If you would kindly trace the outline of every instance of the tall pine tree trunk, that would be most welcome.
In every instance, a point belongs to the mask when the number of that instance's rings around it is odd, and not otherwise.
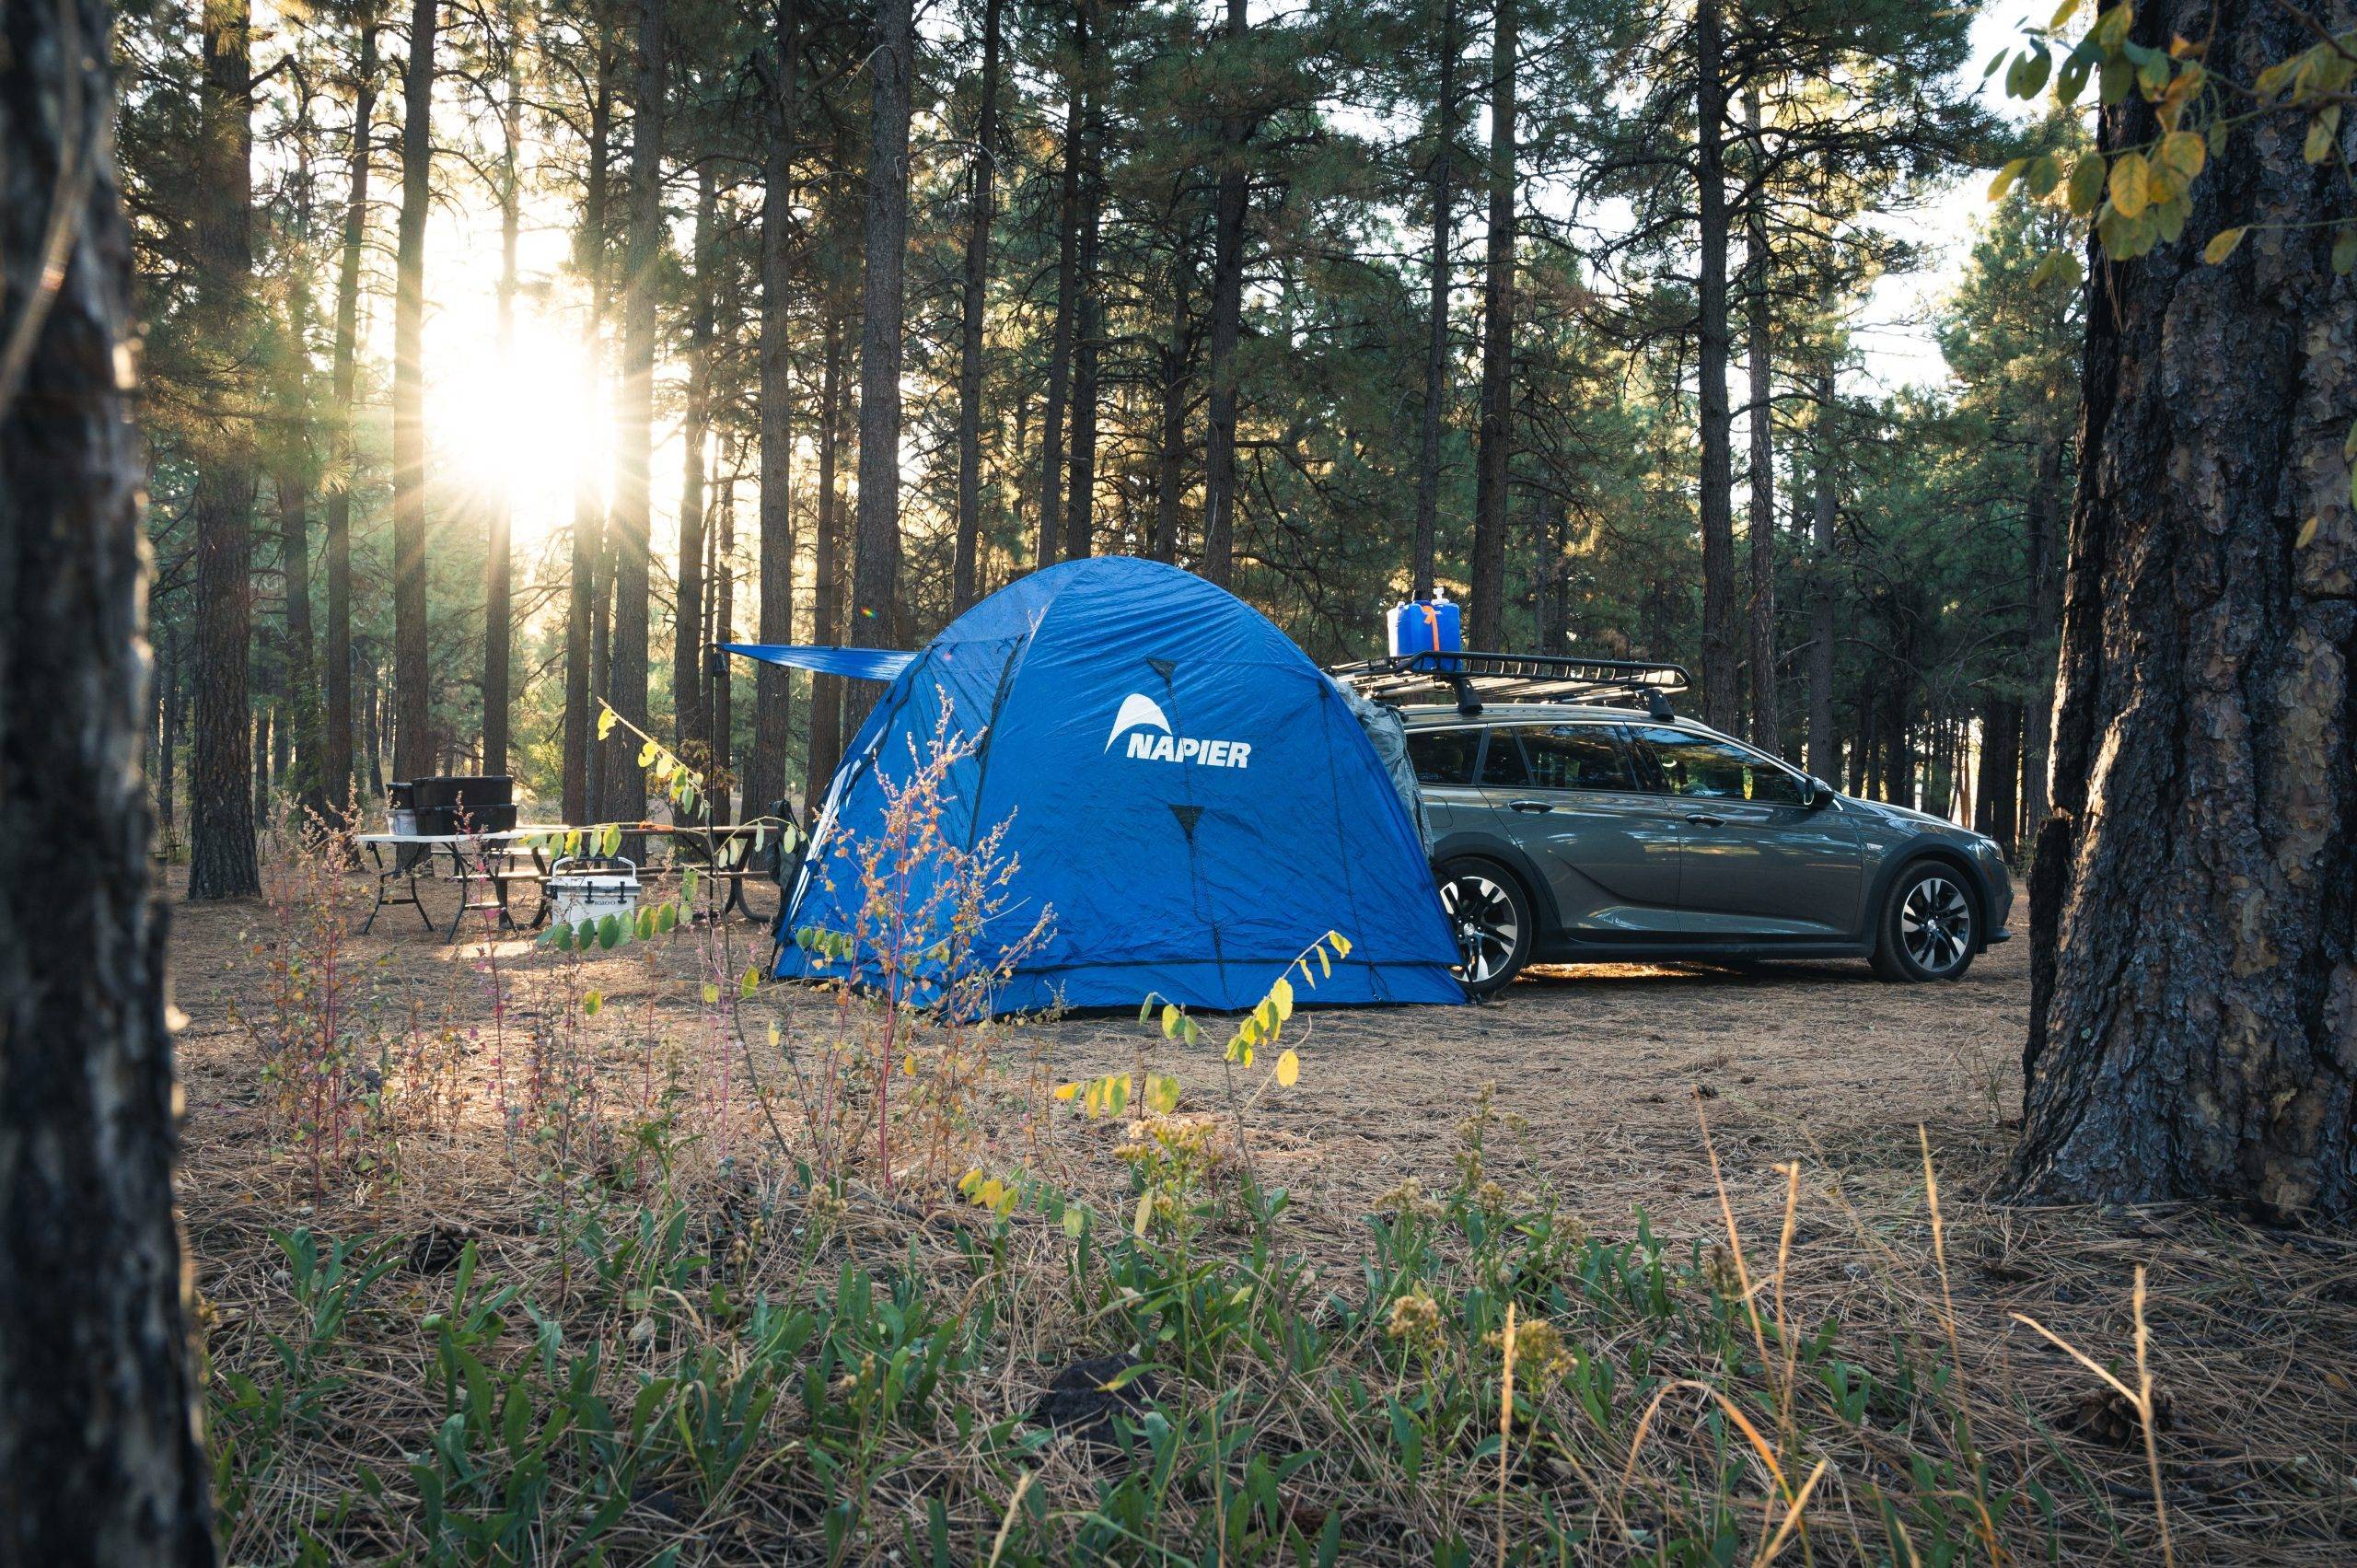
[[[192,769],[192,852],[189,895],[194,900],[251,896],[260,890],[250,778],[250,646],[251,633],[251,554],[256,482],[250,367],[258,359],[251,226],[250,16],[244,0],[206,9],[198,136],[195,312],[202,324],[209,410],[192,445],[198,472],[194,490],[196,677],[195,730]]]
[[[1092,554],[1099,404],[1098,371],[1103,317],[1098,263],[1104,194],[1102,162],[1104,127],[1098,118],[1095,36],[1087,24],[1092,19],[1089,0],[1081,0],[1076,26],[1080,89],[1078,194],[1081,204],[1077,241],[1078,314],[1074,328],[1069,482],[1066,493],[1062,555],[1076,560]]]
[[[2357,1211],[2357,1067],[2348,1023],[2357,1004],[2357,751],[2350,665],[2357,654],[2357,525],[2343,441],[2357,378],[2357,286],[2330,265],[2335,224],[2348,217],[2346,129],[2320,166],[2303,161],[2300,122],[2281,111],[2233,134],[2195,184],[2184,236],[2131,262],[2095,267],[2089,286],[2079,482],[2070,534],[2052,762],[2054,814],[2040,832],[2030,915],[2033,977],[2025,1127],[2014,1167],[2024,1194],[2070,1201],[2234,1200],[2279,1215]],[[2241,81],[2309,47],[2306,17],[2255,0],[2165,0],[2135,14],[2130,39],[2159,51],[2176,35],[2207,38],[2210,68]],[[2097,147],[2114,155],[2154,137],[2154,110],[2133,93],[2100,116]],[[2223,227],[2260,224],[2223,265],[2201,264],[2202,243]]]
[[[1159,420],[1154,532],[1150,552],[1153,558],[1167,563],[1174,561],[1183,523],[1181,517],[1186,438],[1188,342],[1187,261],[1184,231],[1175,240],[1169,294],[1171,312],[1167,336],[1159,353]]]
[[[424,426],[424,242],[431,197],[432,107],[438,0],[413,0],[404,90],[401,196],[398,230],[392,438],[394,568],[394,777],[403,781],[432,770],[426,540],[426,437]]]
[[[326,614],[324,689],[326,699],[323,785],[331,811],[342,815],[353,796],[355,725],[353,698],[350,532],[355,447],[357,323],[362,265],[366,238],[377,69],[378,15],[374,0],[365,0],[359,10],[349,181],[338,274],[331,368],[335,411],[333,439],[338,482],[328,495],[324,536]]]
[[[714,272],[717,262],[715,173],[708,161],[699,168],[690,331],[687,398],[683,424],[682,488],[679,513],[673,671],[675,731],[680,744],[709,743],[702,693],[702,647],[699,637],[705,612],[702,570],[706,536],[706,452],[710,430],[711,363],[714,325]]]
[[[1516,155],[1515,84],[1518,47],[1517,0],[1497,0],[1493,32],[1488,222],[1480,433],[1477,455],[1475,515],[1469,574],[1469,645],[1484,650],[1504,647],[1504,562],[1514,435],[1513,329],[1515,304]]]
[[[137,761],[147,714],[141,457],[119,367],[130,358],[132,246],[110,156],[113,105],[107,6],[93,0],[0,11],[0,288],[15,351],[0,359],[0,1560],[12,1563],[207,1565],[215,1562],[186,1319],[192,1280],[172,1211],[177,1095],[166,1016],[162,915],[153,901],[146,860],[152,826]],[[225,165],[243,153],[245,25],[224,11],[207,64],[201,154],[229,186],[204,191],[207,259],[236,262],[243,223],[243,179]],[[56,248],[60,196],[76,207]]]
[[[1232,581],[1237,479],[1236,434],[1237,419],[1237,352],[1240,337],[1244,235],[1248,201],[1247,154],[1249,122],[1240,109],[1231,109],[1220,125],[1221,167],[1216,189],[1208,373],[1210,381],[1205,450],[1203,541],[1198,570],[1207,579],[1225,587]],[[1248,34],[1248,0],[1227,0],[1226,40],[1239,49]]]
[[[1838,504],[1834,468],[1834,377],[1829,368],[1819,371],[1816,391],[1817,415],[1810,555],[1810,640],[1807,660],[1808,704],[1806,750],[1808,771],[1829,783],[1840,775],[1840,742],[1835,725],[1833,687],[1835,666],[1835,587],[1833,560]]]
[[[1071,74],[1068,83],[1058,212],[1056,316],[1051,329],[1046,391],[1035,568],[1052,564],[1059,557],[1064,526],[1063,494],[1067,407],[1079,303],[1078,255],[1085,130],[1085,66],[1088,17],[1086,0],[1074,0]]]
[[[605,504],[598,474],[586,463],[576,478],[571,540],[566,627],[561,785],[564,820],[575,825],[596,820],[603,809],[597,785],[600,750],[594,738],[594,707],[603,690],[596,673],[598,609],[604,598],[600,585],[606,529]],[[601,388],[607,296],[606,240],[613,58],[601,17],[594,11],[588,26],[597,57],[590,116],[579,260],[588,296],[588,316],[584,337],[585,377],[593,393]]]
[[[840,644],[843,635],[842,618],[844,547],[838,474],[845,351],[842,301],[836,287],[825,290],[816,530],[814,549],[814,641],[823,645]],[[841,677],[817,674],[812,680],[810,730],[805,783],[805,805],[816,807],[832,776],[842,753],[844,682]]]
[[[865,212],[860,360],[859,460],[851,638],[854,646],[898,646],[902,633],[896,623],[900,551],[900,505],[904,271],[909,199],[909,155],[914,42],[911,0],[879,0],[871,64],[874,79]],[[847,693],[845,724],[855,730],[875,703],[877,683],[860,680]]]
[[[648,722],[651,459],[656,325],[656,274],[664,242],[661,205],[661,165],[665,131],[666,57],[664,0],[638,0],[634,73],[632,170],[626,250],[616,495],[611,522],[611,647],[607,698],[621,717],[643,730]],[[645,812],[644,776],[635,762],[640,740],[618,726],[604,745],[605,812],[630,820]]]
[[[758,608],[758,638],[767,644],[790,644],[795,640],[793,598],[796,538],[792,505],[793,390],[792,368],[793,193],[799,124],[797,9],[794,0],[786,0],[778,7],[764,158],[761,256]],[[753,748],[744,769],[745,811],[749,817],[763,813],[785,789],[784,767],[791,726],[791,676],[787,668],[764,663],[755,666]]]
[[[2057,549],[2064,451],[2060,442],[2041,447],[2026,520],[2029,652],[2035,679],[2026,708],[2024,745],[2024,802],[2020,828],[2022,842],[2033,842],[2049,814],[2049,773],[2053,715],[2057,640],[2061,618],[2062,573]]]
[[[491,776],[507,773],[512,690],[511,492],[505,484],[496,487],[491,499],[486,540],[484,653],[482,670],[482,771]],[[520,217],[519,165],[522,132],[522,64],[526,27],[520,0],[505,0],[506,60],[502,104],[501,226],[501,271],[497,292],[496,356],[504,373],[512,368]]]
[[[308,835],[329,810],[321,774],[321,721],[319,713],[308,532],[316,465],[308,353],[312,314],[308,263],[312,215],[311,100],[307,86],[300,97],[296,127],[296,156],[290,181],[292,253],[296,259],[288,281],[284,333],[277,366],[278,433],[274,480],[280,519],[286,711],[280,733],[290,754],[286,783],[294,796],[298,828]]]
[[[710,688],[712,776],[715,783],[714,804],[719,821],[732,820],[729,797],[733,784],[733,668],[726,656],[714,664],[709,676]],[[736,502],[734,477],[724,483],[717,517],[711,581],[714,599],[710,642],[725,644],[734,640]]]
[[[1457,75],[1461,52],[1459,0],[1443,0],[1436,114],[1438,142],[1429,176],[1432,235],[1428,264],[1428,303],[1423,406],[1420,414],[1419,451],[1411,566],[1411,596],[1430,598],[1435,587],[1437,519],[1443,433],[1449,400],[1449,313],[1455,201],[1453,179],[1457,106]]]
[[[995,212],[995,184],[1001,63],[1001,29],[1004,0],[986,0],[983,19],[982,55],[962,283],[956,521],[952,580],[952,613],[961,612],[980,597],[981,470],[981,422],[985,313],[991,236]]]
[[[1753,745],[1774,755],[1782,756],[1776,658],[1775,514],[1770,265],[1764,189],[1754,189],[1747,208],[1747,242],[1749,289],[1747,307],[1749,454],[1748,508],[1749,623]],[[1743,106],[1754,167],[1765,161],[1757,90],[1747,90]]]
[[[1728,227],[1724,157],[1725,87],[1724,77],[1721,0],[1699,0],[1696,12],[1698,226],[1698,362],[1701,447],[1699,493],[1703,599],[1701,649],[1703,715],[1707,724],[1726,733],[1739,733],[1743,720],[1737,672],[1745,644],[1736,622],[1732,513],[1732,419],[1726,380],[1731,339],[1727,278]]]

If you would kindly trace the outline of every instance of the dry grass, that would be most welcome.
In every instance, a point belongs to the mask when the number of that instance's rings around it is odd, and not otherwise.
[[[234,1560],[424,1554],[414,1458],[450,1413],[431,1314],[451,1318],[453,1273],[393,1270],[299,1379],[273,1347],[307,1309],[274,1234],[473,1240],[485,1292],[514,1287],[482,1365],[520,1388],[551,1342],[602,1349],[598,1383],[613,1402],[709,1353],[711,1390],[736,1387],[758,1362],[746,1304],[819,1305],[822,1322],[726,1484],[706,1489],[677,1444],[633,1480],[608,1540],[613,1561],[931,1560],[939,1528],[952,1562],[1317,1555],[1331,1529],[1348,1561],[1519,1560],[1545,1541],[1579,1559],[1679,1559],[1731,1534],[1744,1561],[2148,1560],[2340,1563],[2357,1553],[2357,1257],[2349,1234],[2265,1231],[2208,1210],[2045,1211],[1998,1204],[2024,992],[2020,946],[1995,951],[1961,986],[1900,991],[1841,965],[1749,977],[1671,969],[1541,977],[1494,1008],[1301,1016],[1302,1086],[1255,1107],[1249,1151],[1261,1180],[1292,1195],[1260,1254],[1229,1206],[1182,1260],[1248,1297],[1227,1330],[1200,1303],[1161,1317],[1124,1299],[1105,1244],[1081,1267],[1066,1228],[1030,1206],[995,1225],[941,1182],[896,1194],[812,1192],[777,1154],[742,1052],[698,993],[714,961],[684,944],[597,958],[562,984],[598,988],[605,1005],[577,1042],[610,1123],[668,1102],[671,1132],[561,1172],[513,1116],[520,1040],[565,1000],[552,956],[502,944],[498,991],[482,949],[444,947],[397,909],[354,947],[367,1007],[389,1035],[444,1040],[445,1091],[414,1126],[372,1134],[377,1167],[313,1191],[272,1119],[253,1043],[230,1013],[267,996],[256,909],[177,909],[174,935],[190,1109],[182,1188],[216,1376],[318,1393],[265,1466],[240,1453]],[[1141,1037],[1126,1019],[1086,1019],[1015,1031],[998,1044],[1013,1086],[985,1130],[987,1158],[1123,1227],[1134,1203],[1120,1132],[1031,1096],[1033,1060],[1071,1075],[1132,1066]],[[1132,1458],[1024,1421],[1051,1373],[1081,1353],[1129,1351],[1162,1321],[1182,1321],[1186,1354],[1148,1343],[1168,1425]],[[1535,1384],[1482,1342],[1507,1310],[1547,1316],[1585,1359],[1617,1376],[1608,1420],[1584,1420],[1571,1382]],[[859,1381],[893,1376],[888,1313],[842,1318],[851,1270],[956,1349],[921,1415]],[[699,1269],[595,1277],[578,1227],[631,1224],[675,1214]],[[1365,1217],[1409,1176],[1450,1202],[1401,1273]],[[1647,1258],[1653,1237],[1669,1309],[1632,1313],[1572,1278],[1584,1257]],[[1446,1309],[1448,1340],[1421,1361],[1386,1332],[1386,1307],[1413,1274]],[[556,1561],[596,1485],[573,1460],[552,1480],[527,1556]],[[833,1008],[820,994],[770,986],[749,1007],[793,1040],[823,1037]],[[1155,1038],[1152,1061],[1189,1077],[1190,1109],[1219,1110],[1212,1046],[1190,1062]],[[1432,1450],[1408,1468],[1383,1401],[1422,1402]],[[1469,1170],[1457,1127],[1490,1083],[1497,1109]],[[821,1371],[864,1426],[844,1433],[800,1381]],[[1837,1414],[1847,1376],[1873,1381],[1857,1420]],[[1248,1348],[1295,1324],[1316,1350]],[[474,1461],[511,1478],[493,1445]]]

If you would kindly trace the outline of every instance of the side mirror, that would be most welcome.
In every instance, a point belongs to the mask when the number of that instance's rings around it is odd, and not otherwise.
[[[1829,805],[1839,792],[1830,785],[1813,775],[1803,774],[1804,806],[1810,809],[1818,809]]]

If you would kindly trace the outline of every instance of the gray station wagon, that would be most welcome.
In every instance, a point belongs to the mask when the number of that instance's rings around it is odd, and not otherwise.
[[[1364,694],[1399,711],[1433,833],[1433,863],[1460,950],[1464,981],[1477,994],[1503,987],[1527,962],[1866,958],[1886,980],[1955,980],[1984,947],[2005,940],[2013,890],[2003,854],[1994,841],[1917,810],[1858,799],[1743,743],[1675,713],[1667,699],[1688,683],[1677,665],[1467,653],[1373,661],[1335,672]]]

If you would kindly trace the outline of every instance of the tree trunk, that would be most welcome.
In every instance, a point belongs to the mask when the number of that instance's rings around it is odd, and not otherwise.
[[[1477,455],[1475,514],[1469,577],[1469,645],[1480,649],[1504,648],[1504,563],[1514,433],[1513,332],[1515,304],[1516,157],[1515,84],[1518,47],[1517,0],[1497,0],[1492,68],[1492,121],[1488,172],[1489,194],[1480,433]]]
[[[1723,143],[1726,92],[1723,74],[1720,0],[1699,0],[1696,12],[1699,254],[1698,303],[1700,446],[1699,508],[1702,548],[1703,605],[1701,651],[1704,722],[1726,733],[1739,732],[1743,718],[1737,668],[1745,645],[1738,628],[1733,560],[1731,441],[1732,421],[1726,381],[1731,336],[1726,268],[1728,241]]]
[[[1098,372],[1103,318],[1100,281],[1097,274],[1104,195],[1102,157],[1105,130],[1098,114],[1095,45],[1089,0],[1082,0],[1076,10],[1080,110],[1078,155],[1080,211],[1076,272],[1079,290],[1078,313],[1074,330],[1069,483],[1066,491],[1063,554],[1069,560],[1092,555],[1099,395]]]
[[[281,776],[294,796],[298,829],[308,834],[329,811],[321,773],[321,738],[308,528],[316,470],[308,354],[312,310],[308,268],[297,261],[288,280],[284,336],[277,360],[275,470],[273,482],[280,517],[285,710],[280,728],[281,743],[290,755]],[[290,184],[295,255],[308,256],[312,215],[310,95],[307,88],[300,95],[296,128],[296,156]]]
[[[1830,367],[1819,371],[1816,393],[1817,414],[1813,508],[1810,548],[1811,637],[1807,663],[1808,702],[1807,767],[1812,773],[1829,782],[1839,777],[1841,745],[1835,727],[1833,695],[1836,632],[1833,563],[1838,502],[1834,468],[1834,381]]]
[[[2049,813],[2049,775],[2058,636],[2061,623],[2062,579],[2056,546],[2056,522],[2059,517],[2063,447],[2055,443],[2041,449],[2026,521],[2029,656],[2035,679],[2027,706],[2023,760],[2024,795],[2020,842],[2033,842]]]
[[[181,724],[183,671],[178,634],[168,630],[165,632],[156,677],[160,688],[160,738],[157,751],[157,823],[162,856],[168,862],[177,844],[177,741]]]
[[[1777,683],[1775,563],[1776,526],[1773,457],[1770,257],[1762,192],[1755,189],[1748,208],[1747,238],[1749,286],[1747,307],[1749,447],[1748,540],[1752,744],[1780,758],[1783,753]],[[1765,162],[1757,90],[1746,91],[1745,119],[1755,163]]]
[[[842,624],[843,543],[838,475],[844,362],[844,323],[841,297],[831,286],[825,295],[822,357],[816,540],[814,547],[814,642],[827,645],[839,644],[844,633]],[[844,681],[838,676],[818,675],[812,679],[810,734],[805,784],[805,806],[814,806],[822,796],[842,756]]]
[[[714,664],[710,678],[711,748],[714,808],[718,821],[735,820],[731,811],[733,734],[732,662],[725,656]],[[712,554],[714,568],[710,578],[714,600],[710,642],[723,644],[734,641],[735,566],[735,483],[733,478],[724,484],[717,514],[717,533]]]
[[[509,487],[499,484],[491,498],[486,543],[484,657],[482,670],[482,772],[495,776],[508,772],[512,683],[511,503]],[[515,0],[508,0],[505,8],[506,63],[502,105],[503,156],[501,172],[501,273],[497,294],[496,357],[504,374],[512,371],[520,205],[519,161],[522,133],[522,57],[525,45],[525,15]]]
[[[0,1561],[15,1563],[210,1564],[215,1559],[191,1373],[194,1350],[186,1324],[191,1277],[172,1212],[177,1091],[165,1012],[162,912],[153,904],[146,864],[152,823],[137,761],[147,715],[144,467],[129,409],[131,243],[111,158],[110,10],[95,0],[0,12],[0,290],[25,356],[0,368]],[[199,155],[224,183],[203,190],[205,259],[235,263],[245,251],[246,30],[242,12],[208,13],[206,71]],[[61,191],[79,207],[61,250],[51,229]],[[243,701],[242,645],[233,675]]]
[[[914,39],[911,0],[879,0],[871,64],[874,79],[865,226],[863,316],[861,326],[858,483],[851,639],[855,646],[893,647],[900,637],[896,612],[900,555],[900,503],[904,270],[909,198],[909,156]],[[847,692],[845,724],[855,730],[877,699],[877,683],[861,680]]]
[[[1064,439],[1074,343],[1078,309],[1078,239],[1086,106],[1084,83],[1087,22],[1086,0],[1075,0],[1073,11],[1073,61],[1068,83],[1058,212],[1056,316],[1051,329],[1044,419],[1035,569],[1051,564],[1059,558],[1063,525]]]
[[[1979,769],[1974,827],[2006,847],[2009,854],[2017,839],[2018,828],[2016,787],[2020,772],[2024,704],[2009,698],[1993,698],[1982,704],[1980,765]]]
[[[2136,261],[2094,268],[2088,301],[2082,458],[2071,532],[2052,761],[2054,815],[2040,834],[2031,921],[2033,985],[2024,1135],[2014,1164],[2020,1191],[2045,1201],[2239,1200],[2270,1214],[2343,1215],[2357,1208],[2357,1077],[2348,1023],[2357,1004],[2357,851],[2350,662],[2357,654],[2357,522],[2342,442],[2357,373],[2357,285],[2334,275],[2334,224],[2346,217],[2348,132],[2320,167],[2303,161],[2298,122],[2281,112],[2234,135],[2194,185],[2185,234]],[[2208,38],[2211,67],[2243,80],[2309,46],[2305,17],[2249,0],[2167,0],[2136,15],[2131,38],[2157,50],[2177,33]],[[2113,152],[2151,141],[2154,109],[2134,94],[2101,115],[2097,147]],[[2200,247],[2222,227],[2264,223],[2223,265],[2203,266]]]
[[[991,233],[994,211],[1003,0],[987,0],[983,19],[982,61],[965,251],[961,310],[956,533],[953,560],[952,614],[960,613],[980,597],[980,493],[982,361]]]
[[[256,484],[250,368],[258,358],[251,232],[250,16],[243,0],[206,11],[198,136],[195,312],[204,330],[211,407],[191,442],[198,473],[194,489],[196,674],[195,738],[192,764],[192,853],[189,898],[201,900],[252,896],[260,891],[250,778],[250,666],[252,530]]]
[[[567,823],[579,824],[598,819],[602,806],[596,784],[600,750],[594,738],[595,703],[602,694],[602,681],[596,678],[598,606],[603,602],[599,582],[606,531],[604,502],[597,473],[586,463],[576,479],[571,542],[566,626],[562,782],[563,809]],[[600,387],[607,299],[606,231],[614,59],[600,19],[593,13],[589,29],[597,56],[588,138],[580,256],[588,298],[588,317],[584,338],[585,380],[593,390]]]
[[[395,314],[392,454],[394,563],[394,685],[396,710],[393,772],[396,779],[409,779],[432,771],[426,546],[426,444],[423,408],[424,245],[431,192],[431,119],[438,0],[412,0],[409,57],[405,72],[401,199],[399,217]]]
[[[763,165],[763,200],[761,255],[758,639],[768,644],[794,642],[793,592],[796,538],[792,505],[793,390],[792,364],[792,202],[798,127],[798,17],[795,0],[784,0],[777,13],[772,92]],[[784,794],[791,721],[791,674],[783,666],[756,665],[752,747],[744,770],[746,815],[757,815]]]
[[[1454,219],[1453,157],[1457,128],[1457,75],[1461,52],[1459,0],[1443,0],[1436,116],[1438,142],[1429,176],[1433,231],[1428,263],[1428,298],[1424,401],[1421,412],[1418,470],[1411,563],[1411,597],[1431,598],[1435,587],[1437,516],[1443,434],[1450,394],[1449,313]]]
[[[625,264],[621,401],[616,490],[611,522],[611,647],[607,700],[621,718],[644,730],[648,721],[651,502],[650,475],[656,325],[656,273],[664,245],[661,191],[667,67],[664,0],[638,0],[631,185]],[[635,765],[639,738],[618,726],[604,745],[605,813],[632,820],[644,816],[646,807],[644,772]]]
[[[682,432],[682,484],[679,520],[673,672],[675,733],[682,749],[695,742],[708,748],[702,696],[702,649],[699,634],[705,614],[702,566],[706,538],[706,452],[710,431],[711,365],[715,311],[714,273],[717,265],[716,176],[709,161],[699,168],[690,335],[688,384]]]
[[[1167,563],[1174,562],[1183,524],[1181,513],[1184,481],[1188,347],[1187,258],[1183,234],[1175,239],[1169,294],[1171,313],[1167,338],[1160,352],[1159,432],[1152,558]]]
[[[1245,225],[1248,203],[1246,148],[1250,124],[1240,110],[1231,110],[1219,127],[1222,161],[1214,204],[1214,250],[1212,286],[1202,552],[1198,570],[1206,579],[1224,587],[1230,585],[1233,571],[1237,398],[1236,355],[1241,331],[1241,300]],[[1249,29],[1247,0],[1226,0],[1226,39],[1239,48]]]
[[[345,207],[336,298],[332,369],[335,409],[334,448],[339,482],[329,493],[325,522],[326,626],[324,665],[326,708],[322,784],[331,807],[340,819],[353,801],[354,726],[352,681],[350,529],[355,448],[353,433],[356,411],[356,340],[362,262],[366,237],[377,71],[377,11],[372,0],[359,10],[348,200]]]

